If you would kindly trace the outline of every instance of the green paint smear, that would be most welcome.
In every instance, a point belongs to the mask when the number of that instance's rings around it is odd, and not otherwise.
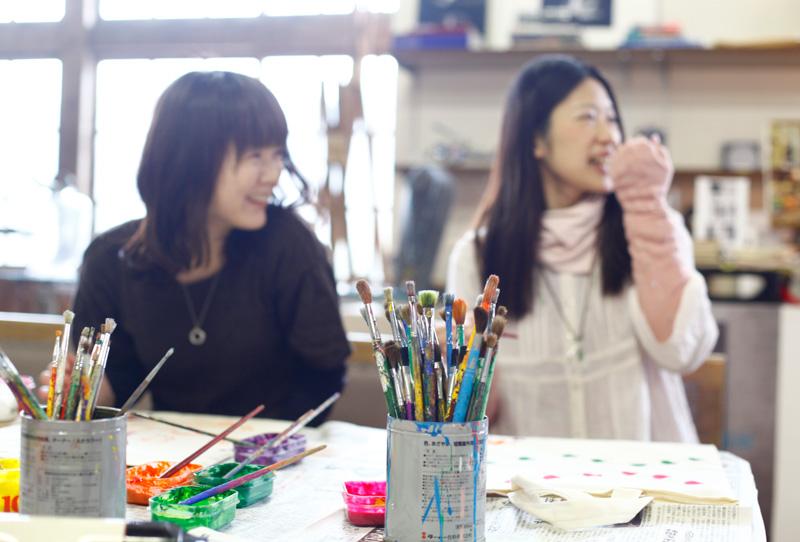
[[[519,460],[523,461],[527,461],[531,459],[529,456],[521,456],[520,455]]]
[[[634,463],[630,465],[632,466],[639,467],[644,467],[648,464],[644,463]]]
[[[568,458],[573,458],[576,456],[573,454],[566,453],[568,454],[563,454],[562,458],[563,457]]]
[[[669,465],[674,464],[674,462],[669,460],[662,460],[661,463]]]
[[[688,459],[692,461],[700,461],[703,459],[696,457],[689,457]]]
[[[598,463],[602,463],[604,461],[603,459],[595,458],[596,459],[592,459],[592,462]]]

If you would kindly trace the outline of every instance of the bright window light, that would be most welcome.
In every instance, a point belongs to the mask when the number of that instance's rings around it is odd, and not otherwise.
[[[395,13],[399,8],[400,0],[219,0],[99,0],[99,13],[101,18],[107,20],[181,19],[204,18],[244,18],[262,15],[275,16],[302,16],[348,14],[357,9],[378,13]],[[20,4],[35,3],[16,0]]]
[[[25,267],[37,260],[45,260],[54,256],[58,229],[51,187],[58,170],[62,63],[55,59],[38,59],[34,60],[0,60],[0,106],[0,146],[4,151],[0,166],[0,266]]]
[[[63,19],[65,11],[65,0],[2,0],[0,3],[0,23],[7,23],[11,22],[22,23],[49,22],[56,22]]]
[[[99,0],[99,13],[101,18],[107,20],[177,19],[210,18],[244,18],[260,16],[262,9],[262,0],[134,0]]]

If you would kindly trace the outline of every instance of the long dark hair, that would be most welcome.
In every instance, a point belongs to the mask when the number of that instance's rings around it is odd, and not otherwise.
[[[502,303],[507,306],[512,317],[519,318],[533,310],[541,221],[546,205],[539,162],[533,153],[535,137],[546,135],[552,111],[582,82],[588,78],[598,81],[608,93],[619,119],[619,112],[614,94],[609,84],[597,69],[568,56],[548,55],[537,58],[523,68],[508,93],[502,126],[500,143],[487,188],[477,214],[476,227],[486,229],[485,235],[476,235],[481,271],[484,279],[491,273],[501,277]],[[631,277],[631,262],[624,233],[621,207],[613,193],[606,198],[597,244],[601,264],[603,293],[618,294]]]
[[[173,274],[208,262],[210,249],[206,225],[208,209],[223,160],[232,144],[239,158],[246,149],[277,145],[284,149],[284,163],[299,187],[302,199],[307,197],[308,189],[306,182],[296,171],[285,150],[288,131],[285,117],[275,97],[260,81],[240,74],[216,71],[187,73],[171,84],[159,99],[147,137],[137,176],[138,189],[147,211],[137,231],[125,247],[126,254],[138,265],[159,267]]]

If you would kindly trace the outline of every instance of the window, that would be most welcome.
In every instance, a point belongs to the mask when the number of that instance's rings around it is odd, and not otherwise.
[[[219,0],[99,0],[99,17],[109,20],[215,18],[235,18],[254,17],[262,15],[278,16],[303,15],[327,15],[352,13],[356,8],[379,13],[391,13],[399,10],[399,0]]]
[[[12,22],[19,23],[52,22],[56,22],[63,19],[65,11],[65,0],[3,0],[0,4],[0,23],[8,23]]]
[[[4,150],[0,166],[0,265],[22,267],[52,258],[56,249],[58,227],[51,190],[52,182],[58,172],[59,136],[62,68],[61,62],[55,59],[38,59],[34,60],[0,60],[0,101],[0,149]]]

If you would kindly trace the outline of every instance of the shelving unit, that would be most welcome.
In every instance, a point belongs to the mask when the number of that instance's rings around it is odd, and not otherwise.
[[[792,68],[800,67],[800,42],[794,45],[777,45],[773,47],[731,47],[707,49],[701,48],[592,50],[580,48],[552,49],[518,49],[503,51],[439,50],[397,51],[393,53],[401,66],[413,72],[427,69],[448,70],[471,69],[503,69],[519,67],[536,55],[548,53],[572,55],[594,64],[648,65],[659,64],[713,67],[711,66],[772,66]]]

